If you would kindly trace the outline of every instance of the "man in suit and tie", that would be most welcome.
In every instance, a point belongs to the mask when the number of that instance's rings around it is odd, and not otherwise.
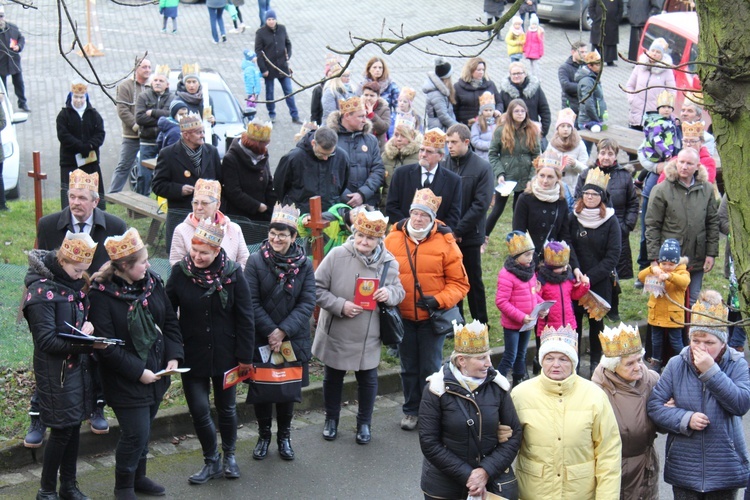
[[[127,230],[127,224],[121,219],[97,208],[99,201],[99,173],[88,174],[79,168],[69,174],[68,206],[61,211],[50,214],[40,219],[37,228],[37,236],[38,248],[44,250],[54,250],[59,248],[67,232],[78,233],[87,232],[95,242],[99,243],[88,271],[89,275],[95,273],[109,258],[103,243],[107,237],[121,235]],[[96,434],[107,434],[110,426],[103,414],[103,408],[105,404],[96,366],[92,366],[91,372],[94,379],[95,410],[89,418],[92,432]],[[46,428],[39,418],[39,404],[35,392],[31,399],[29,412],[31,423],[24,441],[26,447],[38,449],[42,444]]]
[[[442,197],[442,202],[437,212],[437,218],[452,229],[456,228],[461,218],[461,177],[438,164],[443,160],[446,137],[444,132],[435,128],[425,132],[423,142],[419,152],[419,163],[401,166],[395,170],[390,185],[386,206],[386,211],[391,221],[396,222],[409,217],[409,210],[415,193],[419,188],[429,187],[436,196]]]

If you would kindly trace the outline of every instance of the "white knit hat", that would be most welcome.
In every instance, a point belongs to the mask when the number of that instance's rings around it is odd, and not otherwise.
[[[577,332],[569,325],[557,329],[550,326],[546,326],[541,335],[541,346],[539,350],[539,362],[541,363],[545,355],[551,352],[556,352],[564,354],[570,359],[573,364],[574,370],[577,366],[579,361],[578,357]]]

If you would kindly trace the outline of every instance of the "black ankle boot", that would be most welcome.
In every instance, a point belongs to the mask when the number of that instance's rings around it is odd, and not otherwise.
[[[235,479],[240,477],[240,471],[236,461],[234,452],[229,453],[225,453],[222,466],[223,464],[224,477],[230,479]]]
[[[259,437],[255,448],[253,451],[253,458],[257,460],[262,460],[266,458],[271,440],[271,426],[272,424],[271,419],[258,419],[259,431]]]
[[[513,381],[513,388],[514,388],[519,384],[524,381],[526,377],[523,375],[515,375],[515,373],[512,377]]]
[[[77,481],[73,480],[61,480],[59,492],[59,497],[64,500],[89,500],[91,499],[79,490],[78,486]]]
[[[326,418],[324,426],[323,435],[324,439],[331,441],[337,439],[337,433],[338,419]]]
[[[143,458],[139,462],[138,466],[135,473],[134,486],[134,491],[140,493],[152,496],[164,496],[166,493],[166,488],[147,477],[146,478],[147,466],[147,459]]]
[[[356,441],[359,444],[369,444],[371,440],[371,435],[370,424],[357,424],[357,428]]]
[[[57,500],[60,498],[57,493],[56,491],[50,491],[42,489],[39,489],[36,496],[36,500]]]
[[[188,481],[192,484],[203,484],[212,479],[219,478],[224,475],[221,456],[218,452],[214,457],[204,459],[204,466],[199,472],[190,476]]]
[[[134,481],[135,473],[121,472],[115,471],[115,484],[114,495],[117,500],[137,500],[134,490]]]
[[[293,449],[292,449],[290,436],[291,432],[291,422],[278,422],[279,428],[277,438],[278,451],[282,459],[287,460],[294,460],[295,456]]]

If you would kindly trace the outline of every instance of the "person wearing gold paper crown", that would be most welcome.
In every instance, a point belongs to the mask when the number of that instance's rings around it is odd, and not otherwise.
[[[219,210],[221,203],[221,184],[217,181],[199,179],[196,183],[192,203],[193,209],[186,219],[175,228],[172,238],[169,259],[172,266],[184,258],[189,252],[196,228],[203,219],[208,219],[212,222],[221,226],[224,233],[220,243],[228,258],[244,267],[249,255],[244,236],[239,225],[233,222]]]
[[[399,277],[405,291],[404,300],[399,304],[404,326],[404,337],[399,347],[402,383],[404,392],[403,417],[400,425],[403,430],[414,430],[418,423],[418,412],[426,377],[438,370],[442,363],[442,351],[445,335],[435,335],[430,318],[434,310],[449,310],[467,295],[469,283],[462,261],[462,254],[450,229],[436,218],[442,199],[434,194],[429,188],[423,188],[414,194],[408,218],[396,223],[386,238],[385,245],[398,261]]]
[[[273,187],[273,179],[270,168],[268,146],[271,141],[273,126],[270,122],[263,122],[257,119],[249,123],[246,131],[242,133],[240,137],[233,140],[222,161],[223,182],[222,187],[227,203],[226,214],[243,216],[255,221],[269,221],[274,206],[278,198]]]
[[[274,208],[267,240],[262,243],[259,251],[252,254],[245,270],[245,275],[250,285],[255,324],[255,349],[252,361],[258,363],[263,361],[260,348],[265,347],[277,353],[282,352],[282,343],[289,342],[295,358],[303,365],[302,386],[309,385],[308,363],[311,357],[309,321],[315,307],[315,279],[312,263],[306,257],[304,250],[296,241],[299,212],[294,205],[281,206],[278,202]],[[294,401],[279,394],[275,402],[278,433],[276,438],[281,459],[290,460],[295,457],[291,444],[291,426],[294,410]],[[258,424],[259,438],[252,455],[255,460],[262,460],[266,458],[271,440],[274,402],[257,402],[249,395],[246,402],[253,405]],[[301,393],[296,395],[296,400],[301,399]]]
[[[518,498],[517,483],[512,478],[511,465],[517,455],[522,439],[521,425],[510,395],[510,383],[492,368],[488,329],[485,324],[475,321],[470,324],[456,328],[454,349],[448,362],[428,378],[419,410],[420,421],[419,432],[420,444],[424,458],[422,465],[421,487],[426,499],[452,499],[483,498],[487,491],[514,500]],[[513,433],[506,441],[500,442],[498,432],[501,424]],[[475,421],[467,425],[470,416]]]
[[[120,426],[120,434],[115,453],[115,498],[119,500],[135,500],[135,492],[158,496],[165,495],[165,487],[146,477],[148,448],[151,426],[164,395],[170,384],[170,376],[155,376],[158,371],[175,369],[184,357],[182,338],[177,318],[166,294],[162,279],[149,269],[148,252],[136,229],[131,228],[123,234],[105,239],[104,245],[111,260],[92,276],[90,320],[99,336],[124,340],[124,345],[111,346],[101,352],[100,372],[107,402],[113,409]]]
[[[393,133],[383,149],[381,156],[385,169],[385,174],[380,205],[380,210],[385,211],[388,197],[388,193],[393,175],[396,169],[403,166],[418,163],[419,159],[419,150],[423,141],[423,135],[416,129],[414,124],[408,121],[396,121]]]
[[[691,123],[687,122],[683,122],[681,126],[682,134],[682,143],[684,148],[691,148],[699,153],[700,160],[700,164],[705,167],[708,175],[707,179],[709,183],[716,184],[717,166],[716,162],[705,143],[705,139],[706,133],[703,131],[705,126],[703,122],[697,122]],[[659,171],[660,173],[657,183],[660,183],[665,180],[667,175],[666,164],[662,163],[662,167]]]
[[[205,464],[199,472],[190,476],[188,480],[191,484],[202,484],[217,477],[238,478],[240,473],[235,457],[237,433],[236,386],[223,389],[224,374],[239,364],[241,375],[249,370],[253,355],[253,345],[255,336],[251,294],[240,264],[230,259],[221,245],[224,237],[224,226],[204,217],[197,225],[190,243],[189,253],[173,266],[166,287],[167,296],[179,319],[185,353],[183,366],[191,370],[182,374],[182,385],[197,437],[201,445]],[[209,400],[212,387],[223,456],[218,451],[216,432]]]
[[[154,171],[142,165],[143,160],[156,158],[159,152],[159,148],[157,144],[157,137],[159,132],[158,123],[160,118],[170,116],[170,106],[175,95],[169,91],[169,80],[170,68],[166,65],[159,65],[152,76],[149,88],[140,94],[136,102],[136,122],[139,126],[140,150],[140,159],[137,192],[146,196],[150,196],[151,190],[151,181]]]
[[[664,481],[672,486],[675,499],[734,499],[738,489],[746,487],[750,473],[750,459],[743,430],[742,418],[750,409],[750,376],[744,355],[727,346],[727,308],[722,302],[720,294],[713,290],[705,290],[692,310],[689,345],[668,362],[648,401],[648,414],[657,426],[668,431],[665,460]]]
[[[87,335],[99,334],[88,320],[89,304],[87,296],[89,278],[86,272],[93,259],[97,245],[88,234],[75,234],[68,231],[58,251],[33,250],[28,253],[29,267],[25,280],[27,292],[24,298],[23,313],[34,341],[34,373],[41,420],[44,425],[51,427],[51,433],[44,454],[40,488],[36,496],[38,500],[57,499],[57,478],[60,473],[60,498],[88,499],[78,488],[76,480],[76,463],[78,454],[80,425],[93,411],[92,382],[89,363],[92,351],[108,348],[106,344],[81,342],[59,337],[59,332],[76,335],[79,331]]]
[[[647,401],[659,378],[657,373],[649,369],[643,361],[644,350],[642,346],[638,328],[620,323],[619,327],[606,328],[599,335],[604,355],[591,380],[604,390],[609,399],[617,420],[622,443],[622,470],[620,498],[624,500],[631,499],[654,500],[659,499],[659,460],[654,445],[657,429],[647,412]]]
[[[539,359],[542,366],[542,374],[517,386],[511,394],[523,431],[523,437],[516,468],[520,498],[547,500],[616,499],[620,497],[622,444],[615,414],[605,393],[598,386],[574,373],[578,362],[577,333],[570,327],[557,328],[546,327],[542,333]]]
[[[313,354],[325,364],[323,391],[326,417],[323,433],[324,440],[334,440],[337,436],[344,377],[347,371],[354,371],[357,379],[359,408],[357,418],[356,443],[367,444],[371,441],[372,414],[378,385],[377,374],[381,351],[379,307],[374,302],[396,307],[406,295],[399,277],[400,264],[382,242],[389,221],[380,211],[359,211],[353,223],[353,235],[344,245],[334,248],[327,254],[315,273],[317,304],[321,309],[312,349]],[[375,291],[367,290],[374,285],[365,278],[378,279]]]
[[[60,144],[59,161],[61,178],[60,179],[61,209],[65,209],[68,205],[67,192],[69,174],[79,168],[89,174],[97,173],[101,180],[100,155],[99,148],[103,145],[105,138],[104,122],[98,111],[90,104],[87,84],[83,82],[73,82],[67,96],[65,105],[57,116],[56,123],[57,137]],[[100,209],[105,210],[103,182],[99,182],[98,192],[101,200]]]
[[[547,324],[557,328],[568,325],[575,329],[577,324],[573,309],[573,305],[589,291],[590,285],[588,277],[584,276],[580,282],[576,282],[569,264],[570,248],[566,242],[560,242],[552,240],[547,242],[544,247],[544,261],[539,267],[537,273],[537,279],[540,285],[539,295],[543,301],[555,301],[547,315],[539,319],[537,326],[537,331],[539,335]]]

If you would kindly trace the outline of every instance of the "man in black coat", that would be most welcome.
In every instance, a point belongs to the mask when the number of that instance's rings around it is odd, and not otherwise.
[[[649,17],[660,13],[664,4],[664,0],[630,0],[628,4],[628,19],[631,27],[629,44],[628,57],[631,61],[636,61],[638,56],[638,51],[643,30]]]
[[[587,51],[586,43],[580,40],[572,43],[571,48],[571,55],[558,69],[558,79],[560,83],[562,91],[562,104],[561,109],[570,108],[578,115],[579,103],[577,92],[577,83],[575,79],[575,74],[583,63],[583,58]]]
[[[25,45],[25,39],[16,25],[5,21],[5,14],[4,7],[0,6],[0,76],[6,89],[7,89],[7,77],[11,76],[17,100],[18,108],[26,112],[30,112],[25,94],[25,87],[22,74],[20,53],[23,49]]]
[[[156,158],[159,152],[157,144],[158,128],[158,122],[160,117],[170,117],[170,105],[175,97],[169,90],[169,67],[164,65],[159,67],[151,80],[151,87],[144,90],[138,97],[135,108],[137,125],[139,126],[140,156],[140,161]],[[152,170],[139,163],[139,172],[137,184],[137,192],[148,197],[151,192]]]
[[[481,247],[485,240],[485,231],[486,215],[494,193],[494,175],[489,162],[474,154],[470,148],[471,131],[465,124],[455,124],[448,129],[446,141],[450,155],[442,165],[461,177],[461,219],[453,230],[457,243],[463,254],[463,261],[470,284],[470,289],[467,298],[472,318],[486,324],[488,323],[485,290],[482,278],[481,255]],[[463,317],[463,301],[460,301],[459,306]]]
[[[294,97],[288,94],[292,94],[291,70],[288,63],[292,56],[292,44],[288,37],[285,26],[277,23],[276,14],[274,10],[269,9],[266,13],[265,25],[256,31],[255,44],[255,52],[257,56],[257,64],[264,79],[266,92],[266,105],[270,119],[274,122],[276,116],[274,98],[274,80],[278,79],[284,93],[293,123],[302,124]]]
[[[400,221],[409,217],[410,208],[416,191],[428,186],[436,196],[443,197],[435,218],[446,224],[452,230],[456,229],[461,218],[461,177],[447,169],[439,165],[444,156],[446,134],[438,129],[430,129],[424,135],[423,144],[419,151],[419,163],[400,167],[395,170],[390,185],[386,206],[387,215],[393,223]]]

